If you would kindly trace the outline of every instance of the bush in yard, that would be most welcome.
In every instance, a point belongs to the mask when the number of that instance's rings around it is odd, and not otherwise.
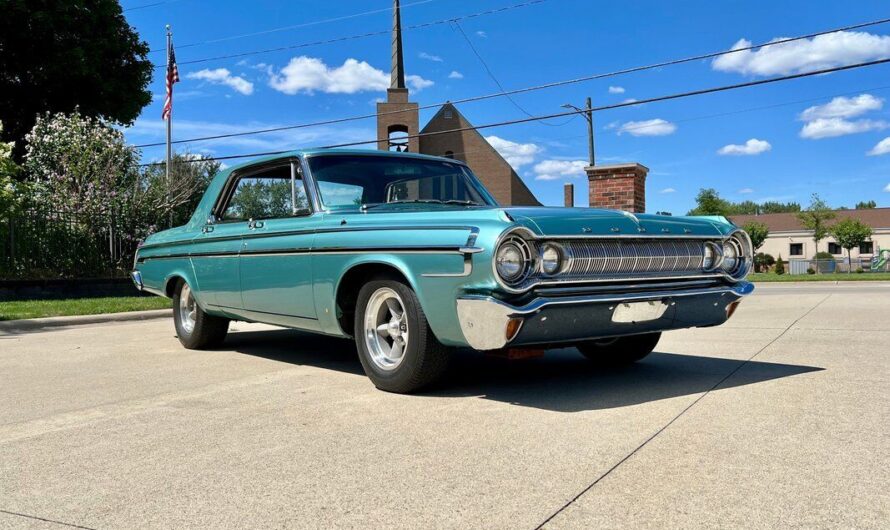
[[[777,275],[781,275],[785,274],[785,267],[781,255],[779,255],[776,261],[775,272]]]
[[[823,273],[836,271],[835,256],[828,252],[822,251],[816,253],[814,258],[816,261],[814,268],[817,273]]]
[[[814,268],[810,267],[807,270],[807,274],[813,275],[816,274],[816,270]]]
[[[759,272],[767,272],[771,266],[775,264],[776,260],[771,255],[764,253],[757,253],[754,258],[755,269]]]
[[[865,272],[863,268],[862,267],[858,267],[855,272],[858,274],[864,273]]]

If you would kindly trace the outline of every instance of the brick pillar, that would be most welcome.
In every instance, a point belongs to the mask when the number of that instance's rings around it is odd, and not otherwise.
[[[418,103],[408,102],[408,89],[387,89],[387,102],[377,103],[377,134],[379,150],[389,150],[389,136],[391,131],[400,131],[414,137],[407,140],[408,152],[419,153],[419,140],[416,136],[419,132],[419,118]]]
[[[626,163],[624,164],[589,166],[585,168],[589,183],[589,203],[590,207],[622,210],[635,213],[645,213],[645,181],[649,168],[637,163]]]
[[[570,183],[566,183],[564,186],[564,203],[565,207],[574,207],[574,185]]]

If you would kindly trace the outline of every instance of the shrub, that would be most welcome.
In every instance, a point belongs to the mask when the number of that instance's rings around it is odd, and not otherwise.
[[[770,267],[774,265],[777,261],[771,255],[764,253],[757,253],[754,258],[755,269],[759,272],[764,272],[768,271]]]
[[[777,261],[776,259],[775,272],[777,275],[781,275],[785,274],[785,267],[781,255],[779,255]]]
[[[861,267],[859,267],[854,271],[858,274],[864,273],[865,272],[863,268]]]
[[[816,271],[814,268],[810,267],[807,270],[807,274],[813,275],[817,272]]]

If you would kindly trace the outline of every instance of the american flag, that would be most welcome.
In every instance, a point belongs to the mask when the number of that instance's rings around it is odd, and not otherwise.
[[[173,95],[173,84],[174,84],[180,81],[178,68],[176,63],[172,40],[168,52],[168,56],[166,78],[166,94],[162,114],[162,119],[167,120],[169,119],[172,111]]]

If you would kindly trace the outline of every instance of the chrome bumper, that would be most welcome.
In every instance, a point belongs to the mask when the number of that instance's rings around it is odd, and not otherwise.
[[[138,271],[131,271],[130,275],[136,289],[140,291],[144,290],[144,285],[142,279],[141,273]]]
[[[732,286],[625,294],[608,294],[536,299],[522,306],[514,306],[492,297],[471,295],[457,299],[457,312],[462,332],[468,345],[477,350],[490,350],[503,348],[509,344],[516,345],[555,343],[700,326],[717,325],[727,320],[727,306],[754,292],[754,285],[745,281]],[[617,303],[663,300],[671,310],[656,319],[643,323],[612,322],[611,317]],[[514,322],[507,330],[511,320],[521,320],[518,324]]]

